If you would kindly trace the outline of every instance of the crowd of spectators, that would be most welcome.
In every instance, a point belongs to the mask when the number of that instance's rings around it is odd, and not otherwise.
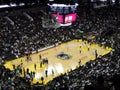
[[[57,90],[61,89],[60,90],[64,89],[69,90],[120,90],[120,83],[119,85],[120,79],[120,52],[118,51],[113,51],[109,54],[104,56],[101,56],[94,61],[92,61],[92,60],[86,63],[85,65],[81,66],[78,68],[70,72],[65,74],[66,75],[61,75],[61,76],[56,78],[52,81],[49,83],[50,89],[50,90],[54,90],[59,89]]]
[[[11,71],[8,69],[7,69],[2,65],[0,65],[0,90],[30,90],[31,88],[31,86],[29,85],[31,85],[29,81],[26,81],[28,80],[20,77],[19,78],[19,74],[20,74],[18,70],[16,69],[15,71]]]
[[[8,16],[14,23],[14,25],[12,24],[3,17],[0,17],[0,64],[1,62],[0,69],[0,89],[3,90],[19,90],[20,88],[24,88],[21,90],[26,90],[35,89],[30,87],[28,89],[29,83],[26,79],[19,78],[18,75],[17,71],[9,71],[11,70],[5,68],[2,64],[9,60],[21,57],[25,55],[27,54],[25,53],[31,53],[34,51],[38,52],[38,49],[52,45],[59,42],[65,42],[74,39],[86,39],[90,41],[90,42],[93,41],[101,45],[108,46],[113,48],[113,51],[109,54],[98,58],[94,61],[91,61],[82,66],[78,67],[77,69],[56,78],[43,88],[47,88],[47,90],[64,90],[62,89],[69,90],[120,90],[119,83],[118,83],[120,79],[119,76],[120,68],[119,70],[120,62],[120,25],[119,26],[120,18],[120,11],[116,9],[111,8],[97,9],[90,9],[89,11],[85,8],[78,11],[78,17],[77,21],[70,26],[66,27],[61,27],[56,29],[52,28],[44,28],[43,29],[41,20],[42,14],[41,10],[34,12],[26,12],[31,18],[28,18],[25,14],[22,14],[25,12],[20,12],[19,14],[13,14]],[[94,36],[94,39],[88,38],[88,36]],[[24,84],[21,83],[25,83],[25,86],[21,86],[24,85]]]
[[[119,23],[120,19],[119,11],[112,9],[113,10],[105,9],[106,8],[95,11],[89,11],[92,12],[88,14],[86,13],[82,15],[84,16],[80,15],[80,21],[81,23],[75,26],[77,27],[74,28],[80,27],[78,28],[87,33],[88,33],[87,35],[91,34],[95,36],[95,37],[93,40],[94,42],[99,44],[100,45],[108,46],[113,48],[113,49],[110,54],[104,55],[106,56],[101,56],[94,61],[92,61],[92,60],[86,63],[85,65],[81,66],[78,68],[56,78],[50,82],[49,83],[49,90],[57,90],[55,89],[62,90],[62,89],[69,90],[120,90],[120,83],[119,85],[120,79],[120,39],[120,27]],[[84,39],[88,39],[89,41],[89,37]]]
[[[74,32],[75,32],[74,30],[70,30],[70,28],[66,28],[54,29],[53,28],[49,29],[42,28],[41,21],[41,13],[30,13],[31,17],[33,17],[34,21],[31,21],[26,17],[24,15],[10,16],[8,17],[14,21],[15,25],[8,25],[10,24],[3,19],[5,18],[1,18],[1,34],[0,32],[1,40],[0,38],[1,45],[0,56],[2,60],[8,60],[20,57],[25,55],[26,53],[27,52],[32,53],[33,51],[37,51],[38,49],[52,45],[60,41],[65,41],[69,39],[72,39],[74,35],[75,36]],[[65,30],[66,29],[68,30]]]

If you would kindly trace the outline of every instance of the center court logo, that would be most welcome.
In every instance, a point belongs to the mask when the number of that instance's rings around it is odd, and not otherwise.
[[[55,57],[59,58],[57,59],[68,60],[72,58],[72,56],[63,52],[62,52]]]

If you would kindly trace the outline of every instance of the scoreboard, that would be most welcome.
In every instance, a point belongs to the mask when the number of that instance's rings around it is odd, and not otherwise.
[[[61,23],[67,23],[76,21],[76,15],[78,14],[74,13],[72,14],[61,15],[59,14],[53,14],[54,17]],[[62,18],[65,16],[65,19]]]
[[[71,25],[73,21],[74,22],[75,22],[77,18],[77,12],[76,14],[78,4],[76,3],[73,5],[59,4],[48,4],[48,6],[49,6],[53,16],[54,17],[58,20],[59,23],[61,23],[61,26]]]

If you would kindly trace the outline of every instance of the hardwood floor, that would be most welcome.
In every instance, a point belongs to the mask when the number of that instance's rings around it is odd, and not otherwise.
[[[77,40],[72,40],[72,41],[65,43],[59,45],[53,48],[48,49],[35,54],[30,55],[32,59],[32,61],[26,61],[26,57],[24,57],[13,60],[6,62],[5,67],[10,68],[12,71],[13,69],[13,63],[16,66],[20,64],[22,60],[23,64],[22,67],[26,70],[28,67],[30,71],[34,71],[35,73],[35,78],[33,79],[32,84],[38,82],[42,83],[41,82],[41,77],[44,77],[44,83],[46,83],[62,73],[64,73],[70,71],[71,69],[75,69],[78,65],[79,67],[79,61],[81,61],[81,65],[83,65],[87,62],[95,59],[95,49],[97,52],[98,56],[100,55],[104,55],[108,53],[112,50],[111,48],[107,48],[101,47],[100,46],[96,44],[92,44],[90,45],[87,41]],[[46,58],[48,59],[48,64],[45,64],[40,67],[40,60],[39,55],[41,55],[42,60]],[[45,71],[47,70],[48,77],[46,77]],[[58,58],[57,56],[61,54],[61,53],[63,54],[61,58],[61,56]],[[34,66],[36,63],[36,71],[34,67]],[[23,75],[24,74],[20,75],[23,76]],[[53,74],[54,72],[54,76]]]

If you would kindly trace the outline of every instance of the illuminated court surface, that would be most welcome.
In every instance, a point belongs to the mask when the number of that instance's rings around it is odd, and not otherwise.
[[[16,66],[20,64],[22,60],[23,64],[22,67],[26,70],[28,67],[30,71],[34,71],[35,73],[35,77],[32,82],[32,84],[38,82],[42,83],[41,82],[41,77],[44,77],[44,83],[46,83],[51,80],[55,77],[72,69],[75,69],[79,64],[80,59],[82,65],[91,60],[94,60],[95,58],[95,50],[97,51],[98,55],[104,55],[110,52],[113,49],[106,47],[108,48],[100,47],[99,45],[95,44],[94,43],[90,45],[87,41],[77,40],[72,40],[72,41],[65,43],[59,45],[53,48],[48,49],[35,54],[33,54],[31,55],[32,61],[26,61],[26,57],[24,57],[7,62],[6,61],[5,67],[10,68],[12,70],[13,70],[13,66],[11,65],[15,64]],[[41,55],[42,59],[47,58],[48,60],[48,64],[44,64],[41,68],[40,65],[40,60],[39,55]],[[48,70],[48,77],[46,77],[45,70]],[[36,69],[35,71],[34,64],[36,64]],[[54,71],[54,75],[52,75],[52,71]],[[23,76],[22,74],[21,76]]]

